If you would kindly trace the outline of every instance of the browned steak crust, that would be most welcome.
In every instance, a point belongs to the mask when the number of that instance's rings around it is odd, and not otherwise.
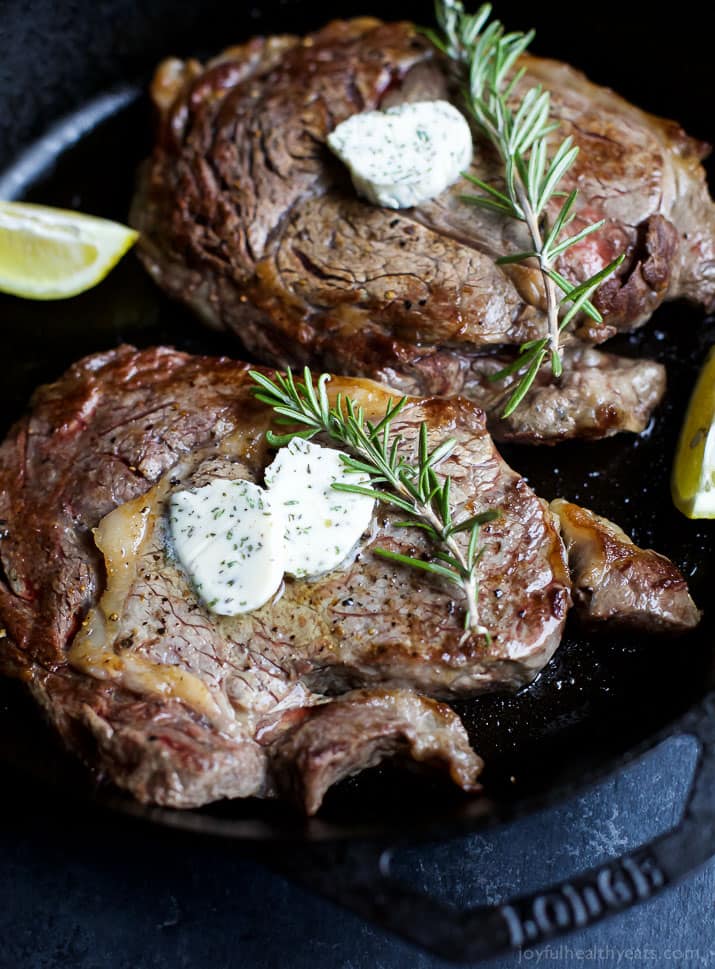
[[[313,812],[332,782],[395,754],[444,769],[464,790],[475,790],[481,765],[456,714],[434,698],[448,699],[527,684],[546,663],[559,643],[572,595],[565,550],[553,513],[496,452],[479,409],[466,398],[410,399],[395,425],[409,448],[422,421],[429,426],[430,446],[453,436],[459,445],[439,469],[453,478],[452,502],[458,515],[498,506],[503,515],[483,528],[484,555],[479,566],[481,620],[492,633],[491,641],[464,635],[462,605],[442,580],[374,556],[376,544],[409,554],[431,554],[421,531],[398,527],[394,514],[380,507],[354,561],[311,581],[287,579],[280,597],[247,615],[218,618],[203,607],[171,552],[164,510],[170,493],[217,476],[260,480],[271,455],[264,435],[272,414],[253,398],[246,363],[190,356],[163,348],[141,351],[124,347],[79,361],[56,383],[38,390],[28,415],[15,426],[0,449],[0,669],[23,676],[69,747],[141,800],[185,807],[223,797],[294,795]],[[367,381],[335,379],[329,386],[359,399],[373,418],[381,414],[392,391]],[[641,597],[636,623],[658,625],[658,611],[670,603]],[[626,579],[637,592],[651,580],[637,555]],[[130,537],[138,520],[144,522],[140,542]]]
[[[544,427],[532,436],[532,399],[526,400],[509,428],[497,420],[502,407],[479,381],[464,383],[463,372],[480,368],[479,356],[497,347],[502,356],[545,330],[540,274],[525,265],[498,267],[497,257],[528,247],[517,224],[464,204],[458,196],[471,186],[462,181],[423,207],[395,212],[359,201],[345,173],[324,146],[328,131],[353,113],[401,101],[451,95],[443,62],[413,26],[365,19],[333,23],[309,37],[257,38],[207,63],[168,61],[159,68],[152,89],[159,112],[158,143],[141,176],[131,219],[143,233],[139,253],[163,289],[192,306],[208,324],[236,332],[248,351],[279,366],[310,364],[342,373],[412,381],[411,393],[468,393],[486,410],[495,434],[539,441],[574,436],[597,437],[642,426],[658,398],[655,379],[637,420],[628,419],[617,398],[605,401],[610,420],[584,407],[568,432]],[[715,298],[715,220],[700,161],[706,149],[671,123],[649,116],[562,63],[525,57],[525,84],[541,83],[551,91],[560,137],[570,135],[582,150],[563,188],[579,187],[579,207],[572,231],[604,217],[604,228],[565,254],[559,270],[578,281],[625,251],[624,267],[597,295],[605,325],[581,324],[578,336],[593,344],[645,320],[663,299],[684,296],[710,306]],[[499,182],[499,166],[487,146],[477,143],[473,172],[490,182]],[[551,393],[556,409],[569,407],[569,388],[556,383]]]
[[[91,531],[115,507],[162,502],[159,496],[228,465],[240,476],[259,477],[268,458],[263,434],[270,417],[252,398],[245,363],[189,357],[164,348],[140,352],[127,347],[78,362],[58,383],[38,390],[30,414],[15,427],[0,450],[0,518],[4,522],[0,552],[0,624],[5,632],[0,657],[6,672],[22,673],[68,744],[141,799],[185,807],[224,796],[274,795],[279,788],[298,789],[311,811],[316,808],[331,777],[340,777],[399,749],[428,764],[444,764],[462,787],[473,788],[481,765],[454,713],[413,690],[448,697],[529,681],[557,647],[570,600],[563,546],[548,508],[496,454],[478,408],[464,400],[418,400],[406,409],[401,429],[408,441],[424,418],[439,439],[455,434],[461,445],[450,462],[455,500],[469,510],[493,504],[504,508],[504,522],[488,525],[483,571],[483,619],[495,630],[491,646],[462,636],[461,610],[451,605],[450,590],[370,554],[374,542],[404,550],[424,547],[421,533],[396,528],[392,515],[383,513],[354,565],[312,582],[288,581],[281,600],[246,616],[219,622],[203,609],[165,552],[159,511],[156,529],[116,615],[110,665],[88,676],[68,665],[67,651],[106,585],[104,566]],[[183,670],[203,683],[229,717],[218,718],[173,694],[160,697],[113,671],[134,660]],[[384,401],[385,390],[348,380],[344,390]],[[333,737],[329,768],[316,746],[323,734]]]
[[[550,504],[559,519],[561,531],[566,545],[573,582],[575,604],[584,617],[591,622],[607,621],[658,631],[681,632],[695,627],[701,616],[689,594],[686,581],[670,560],[653,550],[638,548],[618,526],[586,509],[562,499],[558,499]]]

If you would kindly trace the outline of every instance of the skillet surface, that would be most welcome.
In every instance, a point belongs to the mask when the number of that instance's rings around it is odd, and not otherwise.
[[[642,545],[654,547],[673,558],[689,580],[695,598],[706,614],[698,631],[675,640],[609,632],[590,635],[571,621],[562,648],[534,685],[515,696],[491,696],[457,705],[476,749],[487,761],[485,798],[468,800],[443,785],[387,769],[368,772],[330,792],[320,818],[306,823],[285,807],[252,801],[220,804],[193,813],[146,809],[96,782],[57,748],[18,684],[0,682],[0,758],[51,783],[58,795],[87,795],[100,803],[168,825],[240,838],[330,837],[372,833],[439,831],[488,823],[554,799],[617,766],[668,732],[672,723],[715,683],[712,648],[715,613],[708,600],[715,573],[715,528],[711,522],[688,522],[671,507],[668,484],[671,458],[687,398],[707,346],[715,341],[715,321],[703,320],[702,312],[680,305],[663,307],[645,329],[611,344],[619,353],[653,356],[668,367],[669,393],[649,430],[640,439],[624,436],[606,442],[562,445],[554,449],[502,448],[507,460],[528,477],[540,496],[572,498],[617,521]],[[77,357],[127,341],[143,347],[165,342],[192,352],[238,354],[235,344],[201,329],[183,309],[172,304],[155,288],[132,254],[98,288],[72,300],[44,305],[1,297],[3,379],[0,385],[0,429],[3,433],[20,414],[36,384],[56,377]],[[25,178],[24,198],[126,220],[135,167],[151,146],[151,119],[143,97],[121,106],[67,150],[50,147],[53,163],[45,174],[10,166],[4,174]],[[688,124],[693,90],[686,114],[673,103],[672,84],[639,91],[632,74],[617,71],[617,50],[607,72],[596,69],[599,27],[577,63],[598,79],[612,84],[647,107],[678,115]],[[315,10],[308,24],[289,3],[277,27],[268,4],[224,33],[218,26],[200,35],[211,51],[261,30],[305,29],[322,22]],[[569,57],[568,45],[548,22],[537,50]],[[143,67],[149,68],[157,54],[197,48],[157,43],[153,35]],[[67,136],[90,119],[88,112],[80,110],[55,132]],[[533,10],[522,17],[509,6],[508,25],[521,26],[535,22]],[[421,7],[410,14],[427,22],[430,11]],[[353,3],[344,13],[365,12]],[[405,11],[381,10],[386,18]],[[705,136],[701,123],[692,133]]]

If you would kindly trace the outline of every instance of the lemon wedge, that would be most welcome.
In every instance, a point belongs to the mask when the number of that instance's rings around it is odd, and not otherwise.
[[[92,287],[102,280],[137,239],[139,233],[118,223],[80,213],[33,204],[0,201],[0,291],[29,299],[45,300],[71,297]]]
[[[710,352],[702,369],[689,404],[677,447],[671,484],[673,500],[677,508],[690,519],[715,518],[715,346]]]

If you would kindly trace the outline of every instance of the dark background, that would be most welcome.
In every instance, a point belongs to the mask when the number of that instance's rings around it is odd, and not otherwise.
[[[363,14],[431,22],[431,3],[349,0],[334,3],[285,0],[273,22],[263,21],[260,3],[214,0],[171,2],[167,0],[1,0],[0,7],[0,87],[4,104],[0,124],[0,157],[7,158],[61,113],[79,105],[89,94],[128,78],[145,76],[159,56],[215,51],[218,45],[232,43],[260,30],[304,32],[335,16]],[[512,29],[537,28],[533,51],[573,62],[600,83],[611,86],[646,109],[678,119],[692,135],[706,139],[714,136],[712,89],[712,32],[706,7],[693,3],[671,3],[659,8],[649,3],[500,3],[495,13]]]
[[[7,775],[0,811],[0,966],[124,969],[129,967],[320,966],[353,969],[441,965],[271,875],[234,846],[169,835],[67,802],[65,792],[29,786],[21,776]],[[242,39],[258,29],[302,31],[336,14],[369,13],[428,21],[426,4],[283,4],[272,22],[262,21],[260,5],[210,2],[170,3],[165,0],[101,0],[97,2],[0,0],[0,168],[62,113],[73,109],[90,96],[128,78],[144,80],[156,58],[169,53],[200,53]],[[636,768],[568,804],[496,832],[404,853],[397,863],[406,878],[461,904],[491,901],[540,886],[627,850],[675,822],[693,765],[693,750],[678,740]],[[534,50],[568,60],[648,109],[677,118],[695,136],[714,139],[711,31],[694,4],[680,4],[658,14],[650,5],[501,4],[497,12],[511,27],[538,28]],[[541,952],[539,965],[575,966],[582,958],[605,965],[715,966],[715,865],[680,888],[633,912]],[[515,956],[493,965],[537,964],[537,957]],[[675,643],[672,662],[683,664]],[[13,359],[2,360],[11,372]]]
[[[14,784],[4,789],[0,809],[0,969],[447,969],[448,964],[396,940],[271,873],[234,844],[180,836],[87,811],[46,789],[36,790]],[[441,845],[406,850],[397,855],[395,867],[401,878],[460,905],[496,902],[518,891],[532,890],[615,856],[668,828],[677,820],[696,754],[690,741],[675,740],[591,793],[496,831],[455,839]],[[489,969],[604,967],[650,969],[703,969],[715,966],[715,862],[705,869],[647,904],[531,952],[508,956],[487,962]]]

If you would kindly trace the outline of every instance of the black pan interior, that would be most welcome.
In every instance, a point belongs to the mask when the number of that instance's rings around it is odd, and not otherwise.
[[[713,685],[713,609],[709,606],[715,573],[713,522],[688,522],[671,507],[668,479],[676,437],[687,399],[707,346],[715,341],[715,322],[683,304],[663,307],[643,330],[610,345],[624,354],[651,356],[667,364],[669,395],[645,435],[547,448],[505,447],[503,453],[543,497],[566,496],[616,520],[640,543],[670,555],[687,576],[698,604],[706,610],[701,627],[686,638],[671,639],[608,631],[590,634],[571,621],[558,655],[532,686],[516,696],[491,696],[457,705],[476,748],[487,761],[485,799],[468,801],[443,785],[386,768],[365,773],[330,792],[319,820],[306,825],[287,808],[250,801],[219,804],[197,812],[146,811],[87,777],[69,758],[61,757],[18,684],[0,683],[0,752],[7,762],[30,769],[67,794],[77,792],[165,823],[237,837],[335,836],[363,832],[408,831],[444,823],[482,824],[558,795],[615,766],[660,735]],[[5,365],[0,386],[0,421],[3,431],[20,415],[35,385],[58,376],[73,359],[126,341],[142,346],[167,343],[192,352],[238,355],[236,344],[201,329],[182,308],[170,303],[152,284],[132,254],[98,288],[72,300],[46,304],[0,298],[0,354]],[[537,49],[570,59],[651,109],[678,116],[697,136],[707,136],[713,125],[707,85],[698,87],[697,59],[687,79],[676,68],[698,53],[677,33],[627,22],[607,52],[607,31],[600,19],[582,43],[572,48],[559,6],[539,11],[510,4],[499,12],[514,26],[541,28]],[[45,172],[32,174],[24,194],[27,199],[125,220],[136,166],[151,144],[151,116],[145,97],[139,96],[58,155]],[[180,3],[163,39],[150,29],[156,18],[142,15],[130,4],[126,15],[136,28],[124,60],[108,47],[109,66],[85,79],[86,61],[73,50],[75,82],[88,94],[131,70],[141,85],[156,56],[176,51],[200,53],[264,30],[306,29],[326,19],[321,13],[291,3],[260,5],[241,18],[222,9],[190,31],[193,13]],[[380,15],[429,20],[427,4],[408,11],[395,3],[381,5]],[[668,52],[668,79],[644,71],[653,65],[654,51]],[[367,8],[345,3],[340,13],[365,13]],[[49,69],[61,75],[68,67],[53,62]],[[47,115],[47,98],[32,117]],[[0,106],[9,104],[9,94],[0,90]],[[158,2],[149,7],[158,11],[169,6]]]

